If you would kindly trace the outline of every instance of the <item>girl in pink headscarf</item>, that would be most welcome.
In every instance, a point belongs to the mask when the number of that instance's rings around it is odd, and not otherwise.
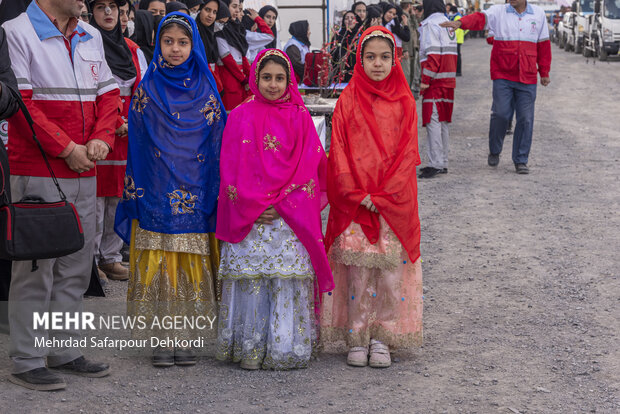
[[[318,138],[314,125],[297,89],[291,62],[285,53],[276,49],[269,49],[260,53],[252,65],[249,85],[255,96],[231,112],[224,134],[221,155],[221,179],[216,236],[223,241],[219,274],[222,285],[222,296],[218,328],[218,349],[216,357],[221,360],[239,362],[244,369],[290,369],[306,367],[317,339],[318,299],[322,293],[333,289],[333,279],[324,248],[320,213],[327,203],[326,192],[326,156]]]

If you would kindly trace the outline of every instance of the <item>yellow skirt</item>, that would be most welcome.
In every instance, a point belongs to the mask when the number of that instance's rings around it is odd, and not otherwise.
[[[133,221],[130,248],[130,275],[127,298],[128,302],[128,315],[137,317],[146,323],[139,329],[133,329],[133,337],[176,337],[180,339],[194,339],[201,336],[215,337],[215,322],[212,330],[209,320],[214,321],[217,314],[212,262],[208,250],[203,254],[155,249],[145,249],[136,247],[146,245],[143,241],[136,243],[137,220]],[[177,323],[182,320],[182,329],[175,329],[180,325],[172,326],[171,322]],[[154,233],[155,237],[160,238],[161,234]],[[141,237],[147,232],[140,230]],[[202,239],[205,235],[196,235]],[[178,235],[163,235],[174,237]],[[205,325],[210,329],[204,329]],[[188,235],[183,236],[186,240]]]

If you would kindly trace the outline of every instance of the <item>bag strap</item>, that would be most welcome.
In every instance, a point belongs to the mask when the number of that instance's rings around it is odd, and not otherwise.
[[[21,96],[21,94],[12,87],[8,86],[11,93],[16,100],[31,130],[33,139],[37,145],[40,151],[48,170],[53,181],[59,193],[60,197],[62,201],[66,201],[66,197],[60,186],[41,144],[37,137],[34,128],[34,123],[32,118]]]

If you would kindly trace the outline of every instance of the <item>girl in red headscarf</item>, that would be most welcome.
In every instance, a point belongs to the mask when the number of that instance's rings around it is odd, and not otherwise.
[[[420,230],[417,201],[416,167],[420,162],[417,141],[417,115],[415,102],[395,53],[395,42],[392,34],[385,27],[374,26],[364,31],[357,48],[357,61],[352,79],[338,101],[333,117],[332,141],[328,164],[327,194],[331,206],[325,243],[328,250],[334,278],[335,290],[324,295],[321,316],[321,336],[324,344],[345,339],[349,347],[348,364],[356,366],[388,367],[391,363],[389,348],[404,347],[420,344],[422,339],[422,281],[420,261]]]

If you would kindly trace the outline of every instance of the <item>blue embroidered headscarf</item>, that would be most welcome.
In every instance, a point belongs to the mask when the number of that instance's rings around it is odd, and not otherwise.
[[[129,113],[129,138],[128,159],[123,196],[116,213],[115,230],[125,242],[130,243],[132,220],[137,218],[141,228],[155,232],[170,234],[215,232],[217,201],[219,187],[219,167],[221,140],[226,120],[226,114],[213,77],[209,69],[204,49],[195,21],[184,13],[174,12],[167,15],[159,24],[153,60],[133,96]],[[187,60],[182,65],[172,66],[162,56],[160,38],[162,28],[175,22],[189,31],[192,38],[192,49]]]

